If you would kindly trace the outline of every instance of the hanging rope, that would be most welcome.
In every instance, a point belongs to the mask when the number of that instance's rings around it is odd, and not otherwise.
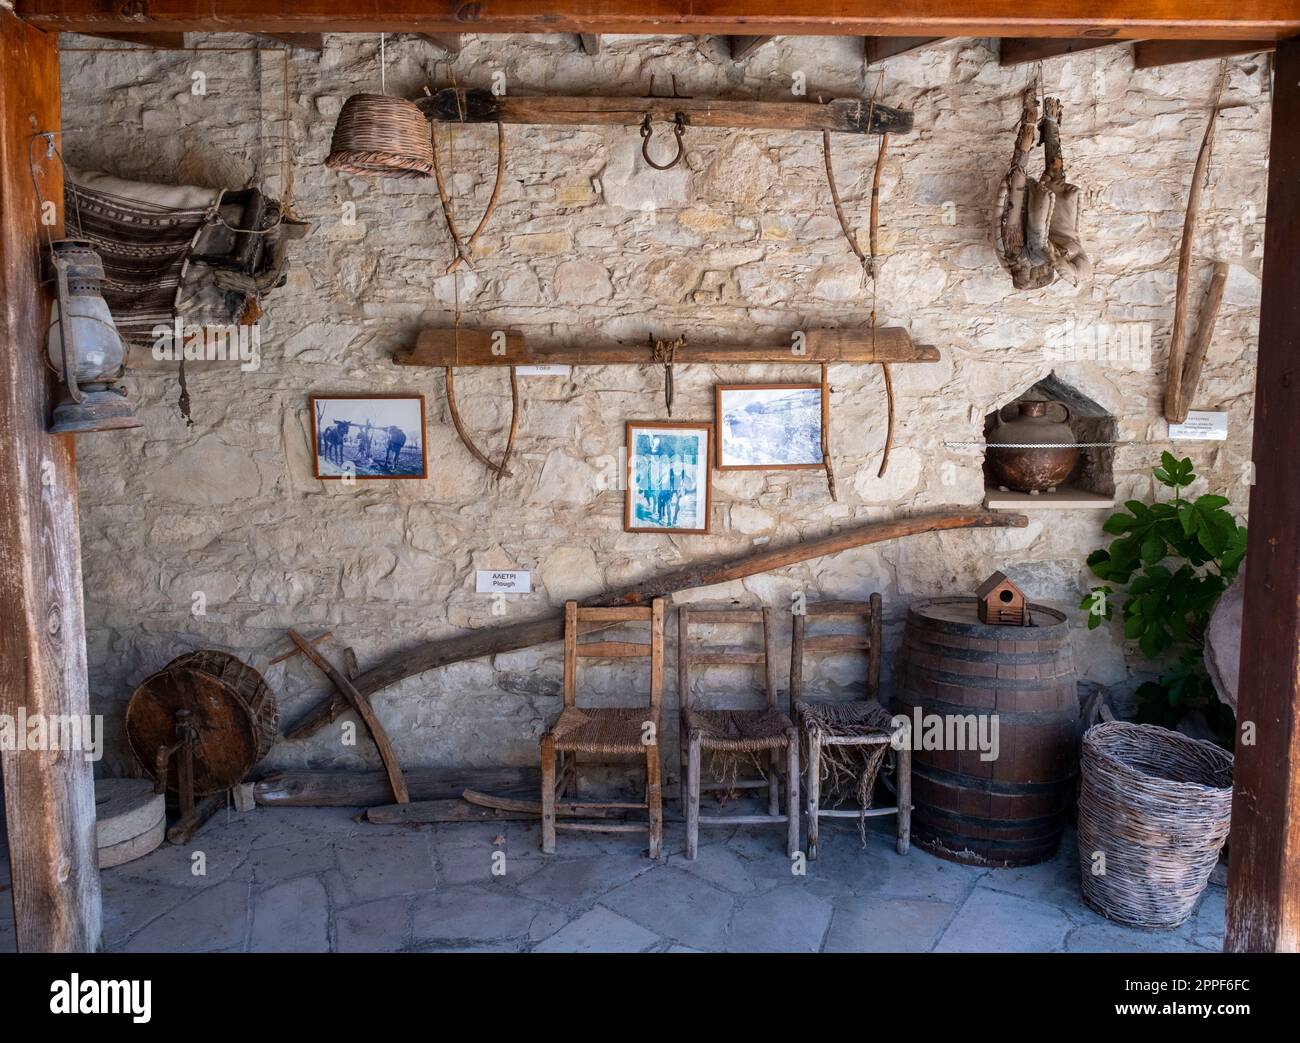
[[[877,307],[879,185],[888,142],[888,134],[882,134],[873,178],[870,214],[869,243],[870,254],[863,251],[844,211],[833,170],[829,131],[823,131],[822,138],[825,169],[833,206],[844,237],[872,283],[870,321],[873,349],[876,343]],[[878,477],[883,477],[887,470],[894,435],[895,407],[891,370],[889,363],[881,363],[887,401],[887,426]],[[823,452],[832,498],[836,498],[830,460],[826,424],[823,422]],[[883,77],[870,101],[868,116],[868,127],[873,117],[876,99]],[[825,365],[823,364],[823,399],[827,393],[825,386]]]
[[[458,334],[461,318],[459,265],[461,261],[474,268],[468,250],[485,227],[494,209],[501,186],[504,168],[504,142],[502,126],[498,121],[498,163],[496,181],[488,207],[468,243],[462,242],[442,173],[434,125],[430,129],[435,177],[446,222],[457,254],[445,270],[453,276],[455,298],[454,327]],[[519,393],[516,366],[510,365],[511,401],[511,418],[507,442],[499,462],[494,462],[476,446],[462,422],[455,397],[454,368],[449,364],[445,369],[447,406],[453,425],[460,439],[472,456],[492,472],[496,481],[513,476],[507,465],[514,447],[519,423]],[[454,166],[454,152],[455,132],[453,127],[449,137],[449,155]],[[459,114],[464,123],[463,108]],[[460,92],[456,96],[460,105]]]

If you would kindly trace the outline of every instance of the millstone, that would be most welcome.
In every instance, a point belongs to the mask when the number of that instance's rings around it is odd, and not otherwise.
[[[166,827],[166,819],[164,814],[156,823],[144,832],[115,844],[99,848],[97,853],[99,869],[107,869],[140,858],[158,848],[164,840]]]
[[[149,779],[109,778],[95,781],[97,847],[102,850],[123,843],[150,832],[165,815],[165,795],[154,792],[154,783]]]

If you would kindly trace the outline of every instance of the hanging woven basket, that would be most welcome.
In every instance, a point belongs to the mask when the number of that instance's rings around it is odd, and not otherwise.
[[[429,122],[414,103],[404,99],[374,94],[357,94],[348,98],[343,106],[335,126],[330,153],[326,161],[328,167],[349,173],[372,177],[409,178],[430,176],[433,168],[433,157]]]
[[[1229,833],[1233,755],[1216,746],[1161,727],[1112,721],[1090,728],[1082,739],[1078,834],[1082,889],[1086,902],[1106,917],[1130,925],[1151,928],[1175,928],[1187,920],[1206,885]]]

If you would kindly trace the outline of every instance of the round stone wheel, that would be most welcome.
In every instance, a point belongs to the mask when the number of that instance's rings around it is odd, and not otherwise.
[[[128,841],[152,829],[165,814],[165,794],[154,792],[155,786],[151,780],[128,778],[106,778],[95,780],[96,828],[97,847],[102,849]]]
[[[128,742],[144,769],[154,775],[158,748],[175,743],[177,709],[190,710],[190,723],[198,735],[194,751],[194,788],[197,796],[222,792],[241,782],[274,744],[279,713],[272,690],[258,672],[226,652],[203,649],[180,656],[141,683],[133,693],[127,708],[125,724]],[[176,792],[179,756],[173,756],[168,768],[167,788]]]
[[[164,815],[145,832],[112,845],[98,848],[97,855],[98,868],[107,869],[140,858],[158,848],[165,838],[166,820]]]

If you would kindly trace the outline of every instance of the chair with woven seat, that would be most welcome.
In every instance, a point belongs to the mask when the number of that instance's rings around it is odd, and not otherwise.
[[[793,614],[790,685],[790,700],[806,752],[808,836],[807,855],[810,860],[818,858],[819,820],[826,817],[858,817],[897,815],[897,853],[906,855],[910,844],[911,780],[910,741],[895,742],[890,713],[878,702],[882,639],[882,599],[874,592],[868,602],[805,603],[805,612]],[[865,700],[806,701],[802,699],[804,657],[809,653],[838,654],[862,650],[867,656]],[[860,762],[856,765],[858,810],[821,807],[825,748],[860,748]],[[895,747],[894,791],[898,801],[895,807],[870,808],[872,788],[892,743]],[[822,620],[835,617],[852,617],[865,620],[867,634],[824,633],[813,635],[807,632],[809,619]]]
[[[708,610],[682,607],[678,610],[679,639],[678,652],[681,756],[683,763],[681,799],[686,820],[687,858],[697,857],[699,825],[787,824],[788,852],[792,857],[799,847],[799,747],[797,730],[789,716],[778,708],[769,610]],[[691,706],[691,667],[695,665],[762,665],[767,705],[757,709],[705,709]],[[768,779],[705,783],[701,777],[701,753],[705,749],[730,754],[768,754]],[[701,789],[757,788],[768,788],[768,813],[764,815],[700,816]],[[739,648],[696,650],[689,641],[692,624],[711,625],[761,624],[763,644],[761,650]],[[778,772],[782,751],[786,752],[787,812],[781,815]]]
[[[649,832],[649,857],[659,858],[662,850],[662,791],[659,747],[660,709],[663,681],[663,600],[655,598],[649,607],[579,607],[575,600],[566,602],[564,628],[563,711],[540,741],[541,763],[542,849],[547,853],[555,852],[557,830],[597,832]],[[581,658],[627,659],[641,657],[650,659],[649,702],[643,706],[577,707],[577,661]],[[556,800],[560,795],[577,796],[578,753],[619,757],[628,755],[646,758],[645,800],[639,802]],[[578,636],[626,623],[646,623],[650,628],[649,644],[618,640],[579,641]],[[644,809],[648,815],[645,823],[608,820],[585,822],[571,820],[589,811],[593,814]],[[563,760],[557,775],[557,753]]]

